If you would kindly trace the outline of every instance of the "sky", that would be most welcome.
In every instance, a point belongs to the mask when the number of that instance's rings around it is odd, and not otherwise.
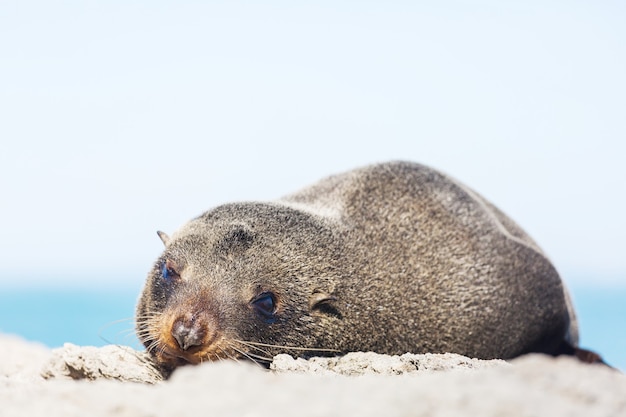
[[[54,1],[11,0],[0,3],[0,252],[0,287],[32,285],[139,286],[162,248],[155,230],[171,233],[189,219],[218,204],[242,200],[272,200],[333,174],[371,163],[399,159],[424,163],[446,172],[481,193],[517,221],[540,244],[566,280],[594,285],[626,285],[625,246],[626,214],[626,3],[622,1],[299,1]]]

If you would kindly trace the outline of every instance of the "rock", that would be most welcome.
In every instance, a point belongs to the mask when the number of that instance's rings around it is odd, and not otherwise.
[[[0,361],[0,377],[9,377],[25,379],[36,379],[40,378],[39,371],[43,365],[49,358],[51,354],[51,350],[40,344],[26,341],[18,336],[4,334],[0,334],[0,344],[1,348]]]
[[[86,379],[90,380],[101,379],[112,379],[122,381],[151,383],[152,384],[162,380],[162,376],[154,366],[146,353],[136,351],[128,347],[115,345],[108,345],[100,348],[88,346],[82,347],[67,343],[62,348],[56,349],[52,352],[52,356],[48,363],[42,368],[41,374],[45,379],[56,378]]]
[[[15,417],[103,417],[146,416],[158,417],[212,415],[227,416],[269,416],[273,417],[345,415],[374,416],[424,416],[443,417],[467,415],[521,417],[548,415],[552,417],[589,416],[626,416],[626,375],[600,365],[587,365],[568,357],[554,358],[543,355],[528,355],[510,362],[477,360],[451,354],[390,356],[358,352],[335,358],[294,359],[286,355],[277,355],[270,371],[248,362],[226,361],[178,368],[169,380],[160,382],[160,377],[144,353],[120,346],[82,347],[69,344],[53,351],[15,338],[0,335],[0,415]],[[38,374],[43,360],[44,364],[43,378]]]
[[[285,354],[275,356],[270,369],[277,372],[296,372],[303,373],[336,374],[351,376],[373,374],[394,375],[409,374],[421,372],[446,371],[451,370],[468,370],[510,366],[507,362],[500,360],[487,360],[473,359],[457,354],[412,354],[408,353],[400,356],[392,356],[379,354],[371,352],[352,352],[340,357],[332,357],[328,358],[316,357],[306,360],[301,358],[295,359]]]

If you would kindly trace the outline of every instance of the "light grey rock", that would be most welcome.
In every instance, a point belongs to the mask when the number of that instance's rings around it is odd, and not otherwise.
[[[90,380],[101,379],[112,379],[121,381],[155,383],[162,380],[161,374],[155,369],[146,353],[136,351],[128,347],[115,345],[108,345],[100,348],[89,346],[82,347],[67,343],[61,348],[55,349],[49,362],[43,367],[41,374],[45,379],[57,378],[86,379]]]
[[[269,372],[251,364],[227,361],[177,369],[170,380],[155,385],[126,383],[100,379],[94,381],[82,380],[54,379],[37,383],[13,382],[0,387],[0,415],[15,417],[82,417],[145,416],[158,417],[211,415],[228,416],[269,416],[273,417],[300,416],[416,416],[451,417],[467,415],[521,417],[548,415],[552,417],[626,416],[626,377],[621,373],[599,366],[581,364],[571,359],[534,355],[514,361],[511,366],[500,366],[457,372],[453,370],[410,373],[399,375],[369,373],[356,377],[332,373]]]
[[[306,360],[301,358],[295,359],[285,354],[277,355],[271,365],[271,369],[277,372],[296,372],[303,373],[336,374],[351,376],[374,374],[395,375],[440,371],[458,370],[471,370],[510,366],[507,362],[500,360],[487,360],[473,359],[457,354],[406,354],[399,356],[384,355],[371,352],[353,352],[343,356],[327,358],[317,357]]]
[[[626,375],[603,366],[582,364],[571,358],[554,358],[542,355],[529,355],[506,363],[502,361],[480,361],[456,355],[405,355],[392,357],[368,353],[353,353],[341,358],[314,358],[308,361],[295,360],[287,356],[277,356],[271,372],[250,363],[229,361],[178,368],[169,380],[154,384],[136,384],[122,381],[154,382],[152,371],[139,352],[116,346],[99,348],[68,345],[52,353],[38,346],[0,336],[0,405],[0,416],[21,417],[124,417],[129,416],[172,417],[196,417],[200,415],[285,417],[295,415],[307,417],[328,416],[417,416],[450,417],[476,415],[487,417],[529,417],[547,415],[553,417],[626,416]],[[47,380],[32,370],[46,358]]]
[[[32,342],[28,342],[17,336],[5,334],[0,334],[0,378],[4,377],[19,378],[29,380],[42,378],[39,375],[39,371],[43,365],[51,357],[51,350],[40,344]]]

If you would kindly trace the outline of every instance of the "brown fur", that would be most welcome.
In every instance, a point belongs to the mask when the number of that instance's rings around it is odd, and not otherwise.
[[[537,245],[515,223],[473,191],[433,169],[413,163],[393,162],[370,166],[327,178],[297,193],[270,203],[253,202],[226,204],[213,209],[186,224],[170,238],[162,234],[166,247],[149,275],[137,309],[137,329],[140,339],[159,362],[171,368],[183,363],[230,358],[247,358],[265,362],[282,351],[293,355],[332,354],[353,351],[373,351],[387,354],[452,352],[479,358],[510,358],[529,352],[557,353],[563,344],[577,346],[576,318],[558,273]],[[272,294],[276,312],[267,317],[254,301],[264,294]]]

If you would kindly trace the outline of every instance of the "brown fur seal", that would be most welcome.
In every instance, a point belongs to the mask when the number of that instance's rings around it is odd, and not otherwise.
[[[159,232],[166,248],[151,270],[137,308],[137,335],[159,363],[170,369],[180,364],[242,357],[265,363],[280,352],[303,356],[361,351],[373,351],[387,354],[452,352],[478,358],[511,358],[530,352],[577,354],[578,335],[574,312],[559,274],[534,241],[507,216],[472,190],[449,177],[426,166],[402,161],[369,166],[325,179],[301,191],[274,202],[246,202],[221,205],[190,221],[170,238]]]

